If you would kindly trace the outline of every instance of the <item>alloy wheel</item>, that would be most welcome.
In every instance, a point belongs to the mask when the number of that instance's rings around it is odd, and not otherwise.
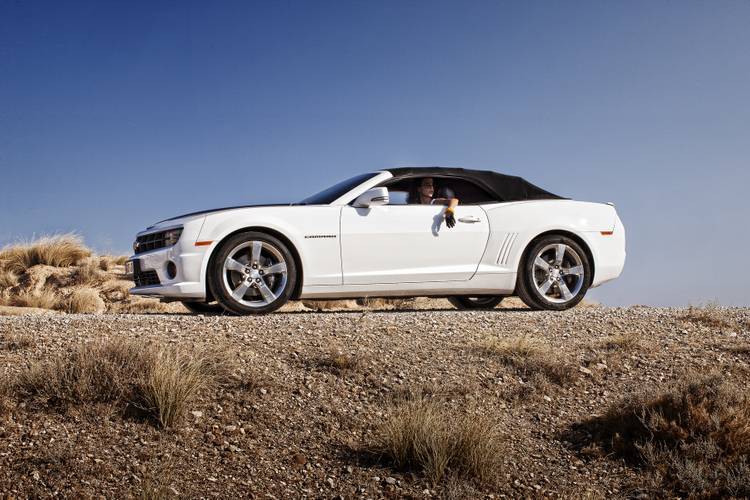
[[[564,243],[554,243],[545,246],[538,252],[533,261],[532,281],[537,291],[546,301],[557,304],[564,304],[574,299],[582,289],[585,281],[585,273],[582,258],[575,249]]]
[[[256,308],[264,307],[275,301],[284,291],[288,283],[287,264],[281,251],[274,246],[267,242],[254,240],[244,242],[236,246],[228,253],[223,265],[223,285],[227,293],[238,303],[247,307]]]

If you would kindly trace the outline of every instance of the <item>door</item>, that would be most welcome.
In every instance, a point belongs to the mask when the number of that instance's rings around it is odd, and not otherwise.
[[[341,239],[343,284],[378,284],[460,280],[468,280],[473,276],[483,255],[489,236],[489,227],[486,213],[477,205],[458,206],[455,211],[456,225],[452,228],[447,227],[443,218],[444,206],[436,205],[387,205],[365,208],[343,207],[341,215]]]

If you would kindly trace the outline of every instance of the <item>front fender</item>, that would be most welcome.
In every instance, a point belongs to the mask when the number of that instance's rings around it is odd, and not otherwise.
[[[224,240],[232,234],[246,230],[262,231],[266,229],[283,235],[293,246],[299,256],[304,273],[306,284],[327,285],[337,285],[342,283],[339,241],[339,227],[340,207],[326,206],[284,206],[240,209],[228,212],[209,215],[202,227],[198,241],[210,245],[201,266],[201,279],[205,284],[208,267],[211,257]]]

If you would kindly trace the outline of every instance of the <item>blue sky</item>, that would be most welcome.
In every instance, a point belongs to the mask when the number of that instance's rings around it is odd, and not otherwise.
[[[747,191],[750,179],[750,1],[519,1],[157,2],[34,2],[0,1],[0,245],[39,234],[78,231],[97,251],[127,253],[135,232],[159,219],[197,209],[248,203],[295,201],[349,175],[395,165],[444,165],[495,170],[520,175],[549,190],[578,199],[615,202],[628,230],[628,263],[621,279],[592,292],[592,297],[607,304],[687,305],[716,300],[727,305],[750,305],[741,264],[749,249]]]

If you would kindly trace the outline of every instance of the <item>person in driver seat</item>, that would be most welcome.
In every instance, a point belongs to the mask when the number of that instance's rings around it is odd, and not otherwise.
[[[454,193],[449,187],[445,186],[440,188],[435,197],[435,184],[433,178],[427,177],[413,181],[407,202],[409,204],[434,204],[447,205],[444,215],[447,227],[451,228],[455,226],[455,218],[454,211],[459,202]]]

